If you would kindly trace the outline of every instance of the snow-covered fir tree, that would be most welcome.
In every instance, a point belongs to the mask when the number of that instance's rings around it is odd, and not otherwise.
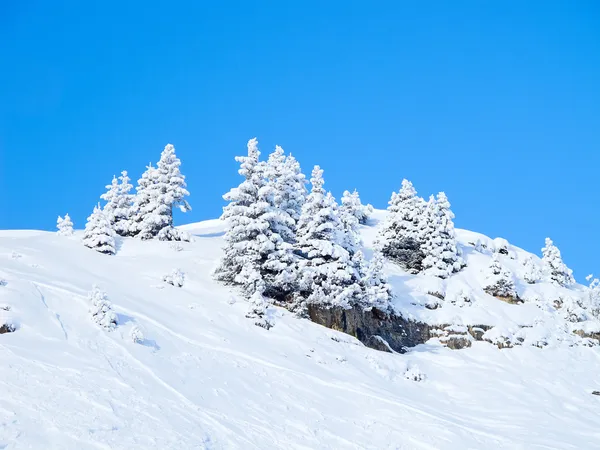
[[[339,207],[339,215],[342,228],[342,236],[341,245],[348,251],[351,256],[361,248],[362,244],[362,240],[359,227],[359,221],[355,214],[355,212],[352,208],[346,207]]]
[[[445,193],[440,191],[436,199],[436,203],[440,219],[440,235],[443,241],[442,246],[444,249],[442,256],[443,261],[450,267],[450,273],[456,273],[466,266],[456,239],[455,229],[453,220],[455,217],[454,213],[450,210],[451,205]]]
[[[246,317],[250,318],[255,320],[255,325],[260,326],[266,329],[270,329],[273,325],[267,313],[270,302],[267,298],[265,298],[260,289],[253,293],[249,300],[249,308]]]
[[[377,240],[384,255],[411,273],[418,273],[421,269],[421,264],[424,257],[420,247],[420,222],[425,206],[423,199],[419,197],[411,182],[404,178],[400,192],[392,194],[388,208],[388,214]]]
[[[357,274],[350,259],[350,253],[342,246],[343,230],[336,202],[331,194],[326,194],[324,188],[323,172],[318,165],[314,167],[311,180],[312,189],[305,202],[297,230],[298,250],[302,257],[300,264],[301,279],[300,288],[308,303],[348,306],[361,301],[361,291]]]
[[[130,192],[133,187],[130,183],[130,179],[128,176],[127,171],[123,171],[120,177],[113,177],[112,183],[106,186],[107,192],[100,197],[107,202],[103,209],[104,213],[113,226],[114,230],[118,235],[125,236],[130,235],[130,224],[131,220],[134,196]]]
[[[533,260],[534,259],[530,256],[523,262],[523,279],[529,284],[533,284],[539,281],[542,275],[541,271],[538,267]]]
[[[133,327],[130,332],[130,337],[132,341],[133,342],[139,344],[143,344],[145,340],[145,337],[143,332],[140,328],[139,326],[133,326]]]
[[[511,298],[517,298],[517,294],[516,292],[512,274],[507,268],[503,266],[497,253],[494,253],[490,265],[486,270],[485,277],[484,290],[489,294],[496,297]]]
[[[98,287],[95,284],[92,291],[88,293],[88,298],[90,301],[90,311],[93,321],[108,331],[114,330],[117,324],[117,316],[112,309],[112,305],[108,299],[107,294]]]
[[[365,224],[373,212],[373,208],[371,204],[363,205],[361,201],[359,194],[357,190],[355,190],[351,193],[347,190],[342,194],[341,205],[341,210],[353,215],[358,220],[359,224]]]
[[[191,207],[185,199],[189,194],[186,188],[185,178],[180,171],[181,162],[175,154],[175,148],[169,143],[163,151],[156,169],[149,165],[146,171],[138,182],[137,193],[134,204],[134,212],[132,227],[132,233],[143,239],[157,238],[161,240],[177,241],[190,239],[189,235],[173,227],[173,208],[177,207],[183,212],[191,211]]]
[[[374,307],[385,312],[389,310],[390,306],[390,301],[392,297],[391,288],[383,272],[384,262],[384,257],[381,251],[375,250],[371,259],[368,264],[366,272],[362,279],[362,283],[364,290],[364,301],[367,306]],[[359,251],[358,253],[363,253]]]
[[[174,269],[171,273],[163,276],[163,281],[166,283],[176,287],[181,287],[184,285],[185,275],[180,269]]]
[[[245,179],[240,185],[223,196],[229,203],[224,209],[221,218],[228,224],[224,238],[226,244],[221,262],[215,273],[217,280],[240,285],[247,296],[251,297],[257,292],[272,299],[283,300],[295,288],[295,259],[292,245],[282,238],[290,234],[289,227],[293,226],[293,220],[288,213],[275,205],[276,190],[273,184],[267,182],[265,176],[266,164],[259,162],[258,143],[255,137],[248,142],[248,156],[235,157],[241,165],[239,172]]]
[[[569,286],[575,283],[575,280],[572,274],[572,270],[567,267],[563,261],[559,249],[555,246],[550,238],[545,238],[545,246],[542,250],[543,257],[542,260],[544,264],[545,274],[550,281],[560,286]]]
[[[73,223],[70,218],[69,214],[65,214],[65,217],[58,216],[57,223],[57,227],[58,231],[57,234],[63,236],[73,236]]]
[[[449,202],[444,194],[440,193],[437,200],[431,195],[421,218],[419,234],[420,248],[424,256],[422,263],[422,271],[423,273],[441,278],[448,278],[452,273],[457,272],[464,266],[463,260],[459,253],[454,231],[454,226],[452,221],[453,215],[449,208]]]
[[[273,196],[271,203],[277,208],[289,216],[292,220],[285,223],[283,227],[278,232],[286,242],[291,243],[295,242],[295,233],[297,221],[299,220],[301,209],[306,197],[306,181],[298,163],[292,155],[285,156],[283,149],[279,146],[276,146],[275,151],[270,154],[264,170],[264,176]]]
[[[101,253],[112,255],[116,254],[115,234],[112,225],[106,217],[98,204],[94,209],[92,214],[88,217],[83,238],[83,244],[87,247],[95,250]]]

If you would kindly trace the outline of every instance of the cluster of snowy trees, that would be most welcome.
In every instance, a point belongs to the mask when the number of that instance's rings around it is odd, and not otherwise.
[[[387,217],[378,237],[378,243],[383,254],[410,273],[422,273],[442,278],[447,278],[453,273],[460,271],[465,265],[456,241],[453,219],[454,215],[450,208],[450,204],[445,193],[441,192],[436,197],[432,196],[426,201],[418,195],[411,182],[404,179],[400,191],[392,194],[389,204]]]
[[[391,290],[382,273],[383,257],[377,251],[369,263],[360,250],[359,222],[365,223],[373,207],[362,205],[358,193],[345,192],[340,206],[332,195],[324,189],[323,169],[316,165],[312,172],[310,194],[306,188],[307,182],[298,162],[291,154],[286,155],[279,145],[266,161],[261,161],[257,139],[251,139],[247,146],[247,156],[235,157],[240,164],[239,174],[243,177],[242,183],[223,196],[228,201],[221,218],[227,222],[224,253],[219,265],[214,274],[216,279],[226,283],[238,285],[250,301],[249,317],[265,320],[266,308],[270,302],[278,302],[300,313],[305,312],[308,304],[374,307],[387,311]]]
[[[106,186],[107,190],[100,198],[106,202],[104,206],[97,205],[87,220],[83,240],[84,245],[104,254],[112,254],[116,253],[115,236],[137,237],[144,240],[151,239],[174,241],[189,240],[191,236],[173,227],[173,209],[178,208],[184,212],[190,211],[191,207],[185,199],[189,194],[186,188],[185,176],[180,173],[181,160],[176,156],[174,145],[168,144],[164,149],[156,166],[149,165],[138,182],[135,195],[131,192],[133,187],[126,171],[123,171],[119,177],[114,177],[110,185]],[[58,217],[57,226],[61,235],[72,235],[73,225],[67,213],[65,218]]]
[[[572,286],[575,282],[572,272],[563,261],[559,250],[554,244],[550,238],[545,238],[545,245],[542,249],[542,263],[541,268],[530,256],[523,261],[523,280],[531,285],[541,281],[549,282],[562,287]],[[508,248],[508,242],[504,245],[496,245],[490,265],[486,270],[485,283],[484,290],[494,296],[508,298],[518,298],[516,291],[513,274],[502,262],[503,255],[509,255]]]

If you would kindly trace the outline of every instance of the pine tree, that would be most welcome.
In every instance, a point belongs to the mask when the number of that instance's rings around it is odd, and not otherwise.
[[[371,215],[373,211],[372,205],[363,205],[360,199],[359,194],[355,189],[352,194],[346,190],[343,194],[341,202],[341,210],[353,215],[357,219],[359,224],[365,224]]]
[[[351,306],[361,300],[361,296],[358,275],[352,266],[349,252],[342,247],[343,230],[336,203],[331,194],[326,194],[324,188],[323,172],[319,166],[315,166],[311,177],[312,189],[306,200],[298,226],[297,235],[298,242],[297,247],[303,258],[300,263],[300,269],[302,274],[301,289],[308,303],[313,303],[327,305]]]
[[[359,221],[355,214],[355,210],[347,204],[345,208],[343,205],[339,209],[339,213],[342,229],[342,237],[341,246],[348,251],[351,256],[361,248],[362,244],[362,240],[359,227]]]
[[[532,257],[530,255],[523,263],[524,268],[523,277],[526,282],[530,284],[533,284],[540,280],[541,276],[541,272],[537,266],[534,262]]]
[[[227,222],[224,255],[215,273],[217,280],[240,285],[247,296],[252,297],[256,292],[271,298],[282,300],[294,289],[295,279],[295,260],[292,246],[281,237],[288,234],[293,221],[287,213],[275,205],[276,189],[265,178],[266,164],[259,162],[258,143],[255,137],[248,142],[248,156],[235,158],[241,165],[239,172],[244,178],[244,182],[223,196],[229,203],[224,209],[221,219]]]
[[[146,218],[153,213],[156,208],[154,196],[155,190],[154,186],[158,181],[158,176],[157,169],[150,163],[138,181],[136,189],[137,192],[134,198],[134,204],[132,210],[132,216],[130,226],[130,233],[143,239],[150,239],[155,235],[154,230],[148,229],[148,222]]]
[[[466,265],[462,257],[462,253],[457,243],[455,229],[453,220],[455,216],[449,207],[451,206],[445,193],[441,192],[437,195],[436,203],[440,219],[440,235],[443,241],[442,246],[443,248],[442,259],[450,267],[450,273],[455,273],[461,270]]]
[[[162,189],[162,193],[165,197],[164,202],[168,205],[172,219],[172,211],[175,206],[183,212],[189,212],[192,208],[184,198],[190,195],[185,180],[185,176],[180,173],[181,160],[175,155],[175,148],[171,143],[165,146],[157,165],[158,177],[158,183]]]
[[[252,295],[249,300],[249,307],[248,311],[246,315],[247,318],[255,319],[255,325],[260,326],[268,330],[273,326],[273,324],[267,315],[268,307],[270,303],[264,296],[260,291],[255,291]]]
[[[107,192],[100,197],[107,202],[103,209],[104,213],[113,226],[117,234],[121,236],[126,236],[130,235],[130,224],[131,220],[134,196],[129,193],[133,187],[130,183],[130,179],[126,171],[122,171],[120,178],[113,177],[112,183],[106,186]]]
[[[424,256],[420,247],[420,223],[425,207],[425,201],[419,197],[411,182],[404,178],[400,192],[392,194],[388,208],[388,214],[377,240],[384,255],[411,273],[416,273],[420,271]]]
[[[282,185],[287,188],[282,191],[286,193],[282,198],[280,207],[289,214],[292,219],[297,223],[300,218],[302,207],[308,194],[306,186],[307,182],[305,174],[301,170],[300,164],[290,153],[286,158],[284,165],[284,172],[282,178]]]
[[[173,227],[173,208],[178,207],[183,213],[192,209],[184,197],[190,194],[186,188],[185,178],[180,172],[179,168],[181,163],[175,154],[175,148],[169,143],[163,151],[156,169],[149,165],[146,171],[138,182],[137,193],[134,205],[135,212],[132,223],[132,233],[143,239],[151,239],[156,237],[160,240],[166,240],[173,241],[190,239],[189,235]]]
[[[116,207],[116,203],[118,200],[119,192],[119,188],[117,176],[113,176],[111,184],[106,186],[107,191],[99,197],[103,200],[107,202],[106,203],[103,209],[104,214],[111,224],[114,225],[115,222],[114,211]]]
[[[495,297],[510,298],[517,298],[517,295],[512,275],[509,270],[504,267],[501,263],[498,254],[494,253],[490,265],[487,270],[484,287],[485,292]]]
[[[285,223],[277,231],[287,243],[294,243],[296,226],[300,216],[301,208],[305,200],[306,194],[306,182],[304,174],[300,171],[300,167],[296,160],[290,155],[286,157],[283,150],[280,146],[276,146],[275,151],[269,155],[265,168],[264,176],[271,191],[273,197],[270,201],[274,207],[282,211],[285,216],[289,216],[290,220],[285,219]]]
[[[90,307],[90,311],[93,321],[108,331],[115,330],[117,323],[117,315],[112,311],[112,306],[108,299],[107,294],[98,287],[95,284],[92,291],[88,295],[91,304]]]
[[[74,232],[73,231],[73,223],[70,218],[69,214],[66,214],[64,218],[58,216],[57,222],[57,226],[58,230],[57,234],[63,236],[72,236]]]
[[[374,307],[385,312],[389,310],[392,296],[391,288],[383,272],[384,262],[384,257],[381,251],[375,250],[372,258],[369,263],[365,274],[362,280],[365,295],[364,302],[367,306]]]
[[[575,280],[572,274],[572,270],[567,267],[562,260],[561,254],[558,248],[555,246],[550,238],[545,238],[545,246],[542,250],[543,258],[542,258],[547,276],[550,281],[560,286],[569,286],[575,283]]]
[[[101,253],[112,255],[116,254],[116,248],[114,236],[115,234],[111,224],[105,216],[99,204],[94,209],[93,213],[88,217],[83,238],[83,244],[87,247],[95,250]]]

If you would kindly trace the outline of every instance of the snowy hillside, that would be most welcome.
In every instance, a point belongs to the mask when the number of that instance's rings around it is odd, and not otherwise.
[[[267,331],[246,318],[247,304],[235,291],[212,280],[211,273],[221,255],[224,227],[219,220],[180,227],[195,236],[192,243],[118,238],[116,256],[106,256],[81,245],[82,231],[70,236],[34,231],[0,231],[0,324],[14,324],[16,331],[0,335],[0,449],[153,449],[311,449],[324,448],[347,449],[600,449],[600,397],[590,394],[599,389],[600,349],[590,339],[577,336],[573,331],[598,332],[596,321],[583,317],[573,321],[567,318],[589,293],[579,284],[565,289],[548,283],[527,284],[523,279],[523,262],[531,255],[509,244],[503,257],[514,278],[520,304],[509,304],[483,292],[484,276],[497,241],[469,231],[457,230],[457,239],[468,266],[446,280],[422,275],[409,275],[390,262],[385,267],[394,291],[394,308],[403,315],[425,323],[449,326],[487,325],[487,340],[496,343],[508,342],[515,347],[501,350],[487,342],[472,342],[472,347],[452,351],[435,338],[400,355],[371,350],[352,337],[298,318],[282,308],[269,308],[275,326]],[[117,328],[109,332],[92,321],[88,294],[95,283],[106,292],[116,314]],[[379,211],[361,230],[367,259],[384,213]],[[184,274],[181,288],[164,282],[164,276],[181,279],[177,270]],[[440,308],[432,292],[446,298]],[[560,298],[565,308],[551,307]]]

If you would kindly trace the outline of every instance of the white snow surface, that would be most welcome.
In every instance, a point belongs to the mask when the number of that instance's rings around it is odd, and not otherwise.
[[[481,341],[464,350],[449,350],[434,339],[402,355],[369,350],[354,338],[298,318],[279,308],[269,309],[276,325],[268,331],[246,318],[247,304],[235,291],[212,280],[211,273],[221,255],[223,225],[218,219],[180,227],[195,236],[194,242],[177,244],[117,237],[117,255],[103,255],[81,245],[81,230],[71,237],[37,231],[0,231],[0,321],[16,324],[16,332],[0,335],[0,450],[27,449],[593,449],[600,448],[600,397],[590,393],[600,389],[600,349],[558,339],[541,348],[525,344],[505,350]],[[567,326],[543,301],[555,296],[580,295],[584,287],[561,288],[545,283],[529,285],[517,278],[528,252],[509,245],[509,256],[502,256],[515,277],[517,290],[526,303],[514,306],[486,295],[481,289],[494,241],[477,233],[457,229],[457,237],[468,267],[446,280],[409,275],[388,263],[386,268],[396,297],[395,307],[405,315],[428,322],[449,325],[456,330],[465,325],[494,325],[489,335],[513,333],[520,325],[549,324]],[[119,321],[115,331],[106,331],[91,320],[87,295],[95,283],[106,292]],[[433,311],[424,307],[432,298],[427,291],[449,292],[467,288],[473,297],[470,306],[445,305]],[[366,226],[361,227],[367,258],[383,212],[377,210]],[[187,275],[181,289],[162,283],[162,277],[176,266]],[[489,253],[477,253],[471,244],[478,240],[490,246]],[[551,326],[530,328],[540,334],[556,334]],[[589,320],[581,327],[593,332],[597,324]],[[140,332],[137,344],[130,335],[136,326]]]

